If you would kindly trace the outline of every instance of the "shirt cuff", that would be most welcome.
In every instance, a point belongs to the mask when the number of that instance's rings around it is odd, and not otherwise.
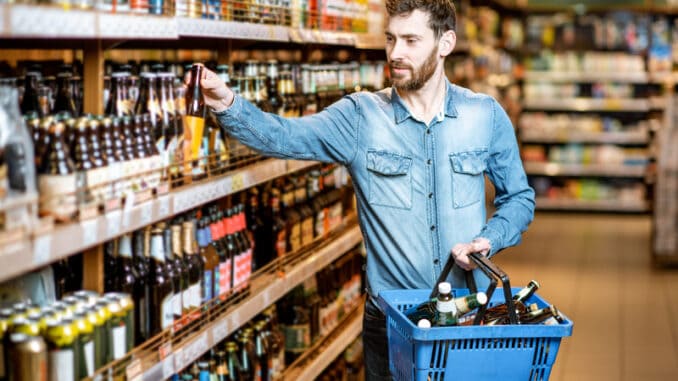
[[[212,111],[215,116],[221,121],[233,120],[238,120],[242,111],[243,105],[243,101],[240,96],[236,95],[233,100],[232,104],[227,108],[223,110],[218,112]]]
[[[489,258],[496,254],[502,247],[503,249],[502,242],[502,238],[500,234],[491,228],[486,225],[481,231],[475,238],[484,238],[489,241],[491,246],[490,251],[487,256]]]

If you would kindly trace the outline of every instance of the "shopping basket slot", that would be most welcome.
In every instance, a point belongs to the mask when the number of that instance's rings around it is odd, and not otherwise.
[[[473,252],[468,255],[478,267],[490,280],[490,284],[485,292],[489,300],[491,300],[499,280],[501,280],[503,291],[509,314],[509,322],[512,324],[518,324],[518,320],[512,296],[509,276],[502,270],[482,254]],[[455,265],[454,255],[450,255],[430,294],[429,299],[436,297],[438,294],[438,284],[445,281]],[[472,271],[464,271],[467,285],[472,294],[478,292],[476,283]],[[483,318],[489,303],[487,303],[479,307],[473,323],[475,325],[479,325]]]

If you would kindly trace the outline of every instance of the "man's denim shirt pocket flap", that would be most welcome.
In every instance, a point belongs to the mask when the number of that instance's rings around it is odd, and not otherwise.
[[[409,171],[412,163],[412,158],[406,157],[398,154],[382,151],[369,150],[367,153],[367,169],[373,172],[376,172],[380,174],[390,176],[404,175],[410,172]]]
[[[449,154],[453,170],[458,173],[474,175],[483,173],[487,167],[486,161],[488,156],[488,152],[485,148],[481,150],[469,151]]]
[[[398,154],[384,151],[368,150],[366,166],[369,171],[369,200],[370,204],[403,209],[410,209],[412,206],[412,176],[411,172],[412,158]]]
[[[489,154],[487,149],[477,149],[477,150],[454,153],[450,154],[450,159],[452,171],[452,192],[453,204],[455,208],[461,208],[475,203],[479,201],[483,198],[484,190],[484,178],[483,174],[487,167],[487,161]]]

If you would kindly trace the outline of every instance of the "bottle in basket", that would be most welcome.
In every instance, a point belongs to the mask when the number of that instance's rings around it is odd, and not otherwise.
[[[441,282],[438,286],[439,295],[437,296],[436,309],[437,313],[435,322],[437,326],[449,326],[458,324],[458,318],[474,309],[487,303],[487,297],[485,293],[481,292],[476,293],[457,298],[453,298],[451,292],[451,285],[446,282]]]
[[[515,305],[517,315],[520,316],[528,312],[528,309],[525,304],[526,300],[535,293],[540,286],[538,282],[531,280],[526,287],[522,289],[513,296],[513,300]],[[502,303],[487,309],[485,314],[484,321],[486,324],[493,323],[490,325],[503,324],[508,324],[508,311],[506,303]]]

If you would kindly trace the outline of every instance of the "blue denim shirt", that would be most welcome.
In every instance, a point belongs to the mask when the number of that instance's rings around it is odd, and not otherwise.
[[[231,107],[217,114],[218,120],[236,139],[266,155],[281,158],[314,160],[340,163],[350,171],[356,194],[359,220],[367,252],[367,289],[374,297],[383,289],[429,289],[433,287],[455,244],[469,242],[477,237],[486,237],[491,243],[491,255],[502,249],[519,243],[534,214],[534,192],[528,185],[521,161],[513,127],[503,108],[491,97],[452,84],[447,81],[444,113],[427,124],[414,118],[395,90],[388,88],[375,93],[363,92],[348,95],[317,114],[300,118],[286,119],[273,114],[264,113],[240,97],[236,97]],[[495,214],[487,221],[484,199],[485,173],[496,187]],[[454,287],[466,287],[460,270],[450,277]],[[487,284],[485,278],[475,273],[479,286]]]

